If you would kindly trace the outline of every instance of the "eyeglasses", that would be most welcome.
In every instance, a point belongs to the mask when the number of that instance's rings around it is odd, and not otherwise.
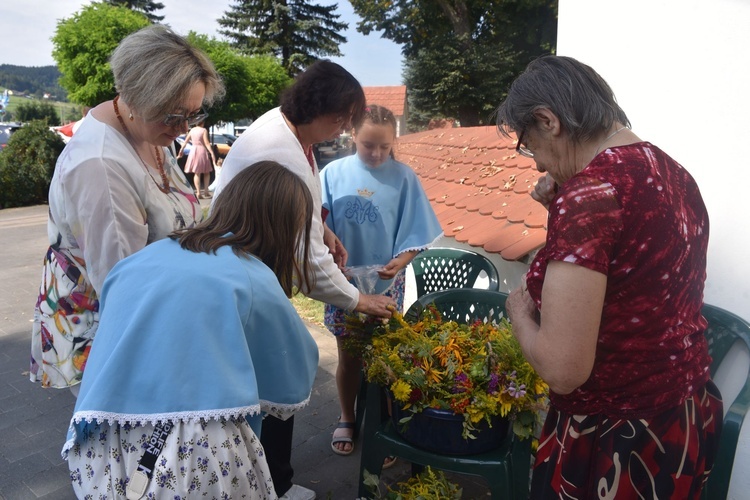
[[[193,115],[187,116],[180,114],[166,114],[162,123],[168,127],[174,128],[180,126],[186,122],[189,128],[204,121],[209,115],[206,111],[201,110]]]
[[[525,129],[523,129],[518,137],[517,145],[516,146],[515,151],[519,154],[525,157],[530,158],[534,158],[534,153],[525,146],[522,145],[523,138],[525,133]]]

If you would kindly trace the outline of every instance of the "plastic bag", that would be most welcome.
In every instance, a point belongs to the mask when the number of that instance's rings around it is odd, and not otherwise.
[[[379,280],[378,270],[379,271],[383,269],[383,265],[369,265],[365,266],[354,266],[346,268],[344,272],[346,276],[354,281],[356,287],[361,293],[369,295],[374,294]]]

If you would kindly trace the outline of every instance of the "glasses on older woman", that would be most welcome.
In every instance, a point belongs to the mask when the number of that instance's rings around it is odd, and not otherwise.
[[[534,155],[528,147],[522,145],[523,138],[525,133],[525,129],[523,129],[518,137],[517,145],[516,146],[515,151],[519,154],[525,157],[530,158],[534,158]]]
[[[174,128],[180,126],[184,123],[187,123],[188,127],[192,127],[204,121],[209,115],[206,111],[201,110],[193,115],[186,116],[181,114],[166,114],[162,123],[168,127]]]

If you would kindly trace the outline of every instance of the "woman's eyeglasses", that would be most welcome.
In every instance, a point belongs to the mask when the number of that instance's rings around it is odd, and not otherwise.
[[[519,154],[525,157],[530,158],[534,158],[534,154],[527,147],[522,145],[523,138],[525,133],[525,129],[523,129],[518,137],[517,145],[516,146],[515,151]]]
[[[188,127],[192,127],[204,121],[210,114],[202,110],[194,114],[187,116],[180,114],[167,114],[162,122],[165,126],[173,128],[180,126],[184,123],[187,123]]]

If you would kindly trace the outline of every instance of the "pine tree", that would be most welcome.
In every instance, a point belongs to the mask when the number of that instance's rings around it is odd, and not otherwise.
[[[245,53],[265,55],[272,54],[281,59],[282,65],[292,77],[321,56],[340,56],[339,44],[346,43],[346,38],[337,33],[347,28],[349,24],[338,21],[340,14],[333,14],[338,5],[323,6],[303,0],[237,0],[218,22],[224,29],[219,31],[231,40],[232,45]]]
[[[163,20],[165,16],[158,16],[154,14],[155,11],[163,9],[165,4],[151,0],[105,0],[108,4],[116,6],[122,6],[141,13],[145,15],[153,24]]]

